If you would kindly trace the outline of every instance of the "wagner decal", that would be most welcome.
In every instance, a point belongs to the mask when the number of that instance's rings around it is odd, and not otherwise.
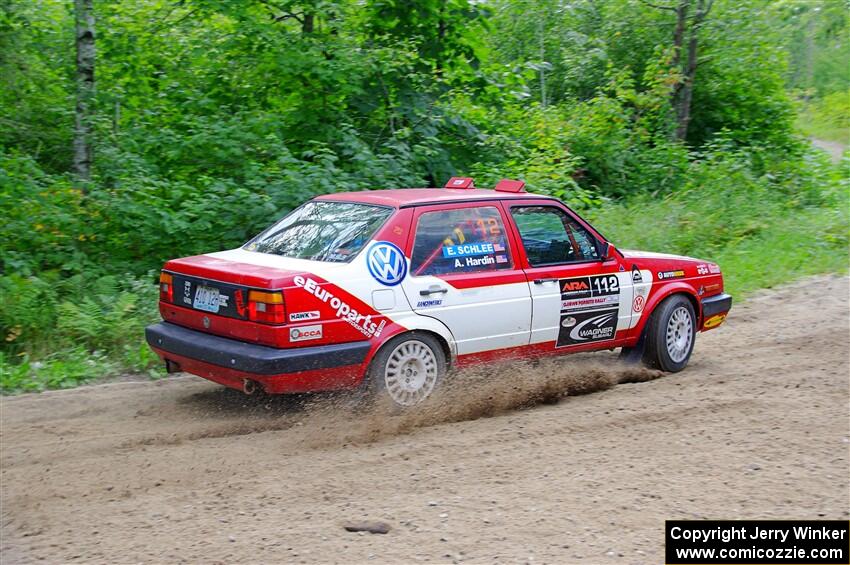
[[[329,304],[335,311],[336,316],[348,323],[368,338],[379,337],[386,325],[386,320],[382,320],[378,323],[372,320],[372,315],[365,315],[361,314],[342,299],[336,296],[313,279],[309,277],[305,278],[299,275],[293,278],[294,284],[308,292],[323,302]]]
[[[561,317],[561,325],[556,346],[559,347],[610,340],[614,339],[615,335],[618,316],[618,309],[608,309],[589,312],[583,312]],[[564,326],[564,322],[567,322],[572,325]],[[567,319],[572,317],[572,321]]]
[[[590,308],[597,308],[605,306],[615,306],[619,304],[620,296],[620,289],[617,275],[612,274],[565,279],[559,281],[561,292],[561,312],[586,310]]]
[[[320,311],[306,311],[304,312],[294,312],[289,314],[289,318],[290,322],[294,322],[312,320],[320,318]]]
[[[682,270],[675,270],[673,271],[662,271],[657,273],[659,280],[665,280],[681,278],[685,277],[685,272]]]
[[[290,342],[296,342],[319,339],[323,338],[323,331],[321,323],[316,325],[303,326],[291,328],[289,332]]]

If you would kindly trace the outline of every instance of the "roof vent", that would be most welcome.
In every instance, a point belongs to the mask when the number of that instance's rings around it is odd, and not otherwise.
[[[469,177],[451,177],[445,185],[444,188],[459,189],[474,189],[474,179]]]
[[[525,192],[524,190],[525,182],[520,180],[503,179],[498,182],[494,188],[497,191],[517,193],[521,192]]]

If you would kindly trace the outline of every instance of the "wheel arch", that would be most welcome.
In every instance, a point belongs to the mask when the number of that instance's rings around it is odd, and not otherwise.
[[[637,327],[634,335],[640,337],[646,329],[649,320],[657,307],[665,300],[671,296],[678,294],[684,295],[691,303],[694,309],[696,318],[695,322],[696,328],[701,328],[701,311],[698,296],[694,289],[689,285],[682,282],[666,286],[659,292],[651,296],[650,300],[644,309],[644,313]]]
[[[363,363],[362,368],[361,379],[365,377],[376,355],[391,341],[398,337],[416,333],[428,334],[436,338],[443,350],[448,368],[452,366],[457,356],[457,352],[454,338],[448,327],[435,318],[413,314],[413,315],[394,321],[405,329],[397,332],[374,344]]]

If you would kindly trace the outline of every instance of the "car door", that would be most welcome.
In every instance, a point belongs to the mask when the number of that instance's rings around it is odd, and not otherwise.
[[[413,220],[414,229],[407,254],[411,257],[409,273],[402,283],[403,290],[415,313],[441,320],[453,334],[459,355],[526,345],[529,339],[531,316],[531,297],[525,274],[518,264],[512,232],[506,229],[505,213],[498,201],[483,203],[452,204],[417,208]]]
[[[603,258],[605,246],[593,231],[566,208],[554,202],[541,204],[539,200],[511,203],[508,207],[516,234],[523,251],[521,259],[526,273],[532,302],[531,344],[554,344],[554,348],[591,349],[613,347],[624,339],[631,324],[633,291],[632,272],[627,272],[619,256]]]

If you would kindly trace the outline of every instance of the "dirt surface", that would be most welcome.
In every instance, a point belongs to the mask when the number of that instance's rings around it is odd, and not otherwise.
[[[842,160],[843,154],[847,148],[846,144],[834,141],[819,139],[813,137],[809,139],[814,146],[828,153],[833,163],[838,163]]]
[[[493,368],[489,373],[460,373],[439,408],[402,418],[350,408],[338,397],[279,398],[258,402],[190,376],[149,383],[122,383],[2,399],[2,468],[2,563],[30,562],[335,562],[340,563],[427,562],[662,563],[664,519],[737,518],[848,518],[850,427],[848,277],[818,277],[738,303],[726,326],[699,337],[690,368],[672,376],[618,366],[612,353]],[[383,522],[391,528],[387,534],[345,531],[344,525]]]

